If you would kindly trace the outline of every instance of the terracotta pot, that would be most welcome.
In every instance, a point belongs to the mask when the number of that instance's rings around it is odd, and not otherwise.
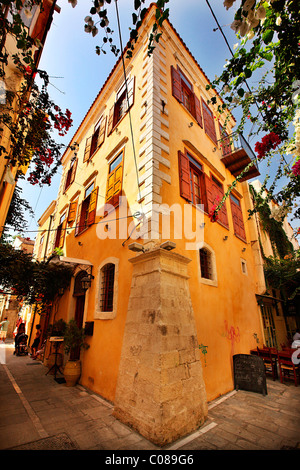
[[[69,360],[66,364],[64,370],[64,377],[66,381],[66,386],[75,386],[80,377],[81,373],[81,364],[80,360],[73,361]]]

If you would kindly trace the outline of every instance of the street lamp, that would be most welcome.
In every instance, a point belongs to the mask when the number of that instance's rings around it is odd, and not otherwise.
[[[94,279],[94,276],[90,274],[88,274],[82,278],[81,281],[81,286],[84,291],[88,290],[91,285],[91,280]]]

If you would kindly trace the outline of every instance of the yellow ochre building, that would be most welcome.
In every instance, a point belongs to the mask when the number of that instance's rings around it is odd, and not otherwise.
[[[207,402],[233,389],[233,355],[248,352],[264,341],[261,316],[256,296],[266,292],[256,224],[247,219],[251,201],[247,179],[259,176],[255,163],[226,200],[216,223],[210,220],[209,214],[215,203],[221,199],[237,176],[255,156],[242,135],[233,146],[232,139],[220,140],[227,113],[219,116],[208,102],[215,92],[206,90],[209,80],[171,24],[166,20],[162,28],[163,34],[152,55],[147,54],[148,37],[152,29],[156,7],[152,4],[139,31],[139,37],[131,59],[125,59],[125,79],[122,60],[119,59],[81,123],[62,158],[63,174],[57,198],[43,216],[34,254],[40,259],[51,256],[55,248],[62,251],[50,261],[73,266],[74,274],[69,288],[60,296],[52,310],[48,323],[75,318],[78,324],[89,328],[89,349],[81,352],[81,384],[114,403],[114,415],[154,442],[165,444],[199,427],[207,418]],[[230,116],[225,130],[230,135],[236,122]],[[90,287],[84,291],[81,281],[83,277],[90,277]]]

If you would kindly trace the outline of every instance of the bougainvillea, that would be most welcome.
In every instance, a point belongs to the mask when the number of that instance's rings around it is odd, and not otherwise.
[[[273,132],[271,132],[263,137],[261,141],[262,142],[257,142],[255,145],[255,150],[257,154],[258,159],[264,158],[272,149],[276,149],[276,148],[281,142],[281,140],[279,136]]]

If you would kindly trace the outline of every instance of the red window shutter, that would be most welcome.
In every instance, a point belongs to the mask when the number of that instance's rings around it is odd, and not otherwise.
[[[107,133],[108,135],[112,132],[114,123],[114,112],[115,106],[114,106],[110,109],[109,113],[108,122],[108,129]]]
[[[214,119],[212,111],[210,110],[208,106],[202,98],[202,104],[203,116],[205,133],[212,139],[214,143],[217,143],[217,139],[216,135]]]
[[[199,125],[203,128],[202,118],[201,107],[200,100],[194,94],[195,106],[195,117]]]
[[[215,196],[213,192],[212,181],[210,177],[206,174],[205,175],[205,181],[206,199],[206,211],[209,213],[212,209],[213,206],[215,202]]]
[[[88,138],[87,137],[86,142],[84,154],[83,162],[85,162],[89,159],[90,155],[91,144],[92,140],[92,136]]]
[[[214,199],[214,203],[220,204],[219,203],[223,199],[224,195],[224,191],[222,185],[216,181],[215,182],[213,178],[211,180],[212,188],[212,192]],[[218,213],[219,220],[224,226],[229,227],[228,218],[227,214],[226,201],[224,201],[222,206]]]
[[[190,169],[189,158],[184,154],[180,151],[178,151],[179,167],[179,173],[180,191],[180,195],[184,198],[189,201],[191,201],[191,196],[190,175]]]
[[[75,231],[75,236],[76,236],[80,233],[81,229],[80,224],[81,214],[82,202],[79,206],[77,215]]]
[[[87,221],[88,225],[92,225],[95,221],[96,213],[97,202],[98,194],[98,187],[96,187],[92,192],[90,196],[90,200],[88,210],[88,217]]]
[[[244,224],[242,212],[241,207],[233,201],[231,197],[230,198],[231,206],[234,229],[234,234],[243,240],[246,241],[246,237]]]
[[[181,78],[179,72],[172,66],[171,65],[171,69],[172,89],[172,93],[175,98],[180,102],[184,101],[183,100],[182,97]]]

